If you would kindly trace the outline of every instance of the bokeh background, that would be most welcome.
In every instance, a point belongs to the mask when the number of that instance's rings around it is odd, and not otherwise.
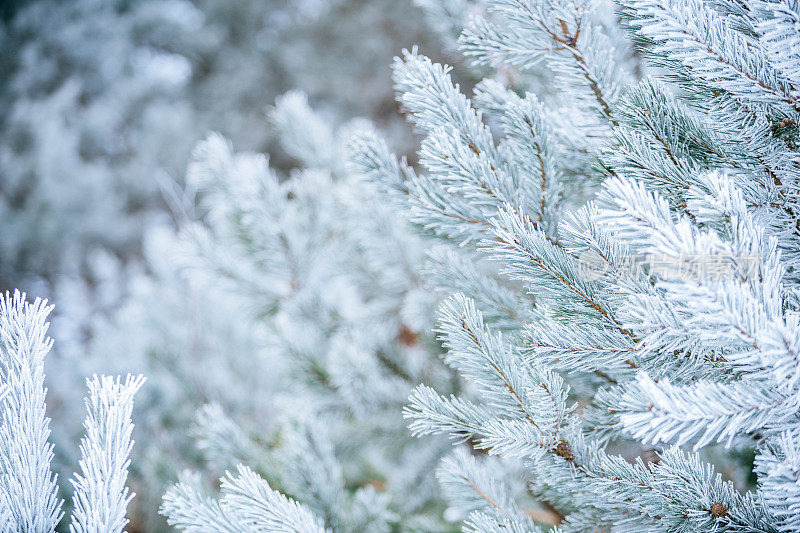
[[[200,405],[212,400],[232,411],[258,411],[257,398],[269,398],[269,383],[259,380],[254,355],[263,348],[263,332],[242,317],[241,304],[210,280],[195,280],[176,256],[180,232],[187,224],[202,223],[195,192],[184,178],[193,147],[211,131],[221,132],[237,149],[270,153],[270,166],[285,173],[298,162],[278,144],[265,114],[279,96],[291,90],[303,91],[313,109],[332,125],[362,117],[376,124],[398,153],[413,156],[415,141],[394,100],[390,69],[393,56],[416,44],[430,57],[456,64],[456,77],[469,84],[469,76],[451,51],[461,18],[468,16],[473,3],[388,0],[31,0],[0,2],[0,290],[20,289],[56,304],[50,332],[56,343],[47,363],[48,405],[61,480],[68,479],[76,466],[85,376],[95,372],[145,372],[150,382],[136,400],[136,445],[130,480],[137,497],[130,509],[130,531],[160,531],[166,524],[157,512],[162,492],[182,468],[196,467],[201,459],[186,430]],[[251,376],[231,388],[230,375]]]
[[[391,88],[390,63],[402,48],[418,44],[433,58],[442,58],[442,39],[427,25],[423,10],[406,0],[132,0],[38,1],[2,2],[0,77],[0,172],[3,176],[0,203],[0,279],[3,287],[22,286],[39,295],[59,277],[85,269],[89,250],[99,247],[123,259],[140,251],[144,229],[166,211],[165,189],[181,188],[191,148],[211,130],[223,133],[238,149],[270,152],[273,167],[286,168],[292,163],[274,143],[263,113],[278,95],[293,89],[306,92],[313,108],[337,123],[355,117],[369,117],[392,136],[401,152],[410,149],[408,131],[397,111]]]

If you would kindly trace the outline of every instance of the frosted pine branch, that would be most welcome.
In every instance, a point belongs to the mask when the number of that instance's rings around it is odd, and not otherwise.
[[[52,340],[47,335],[48,323],[47,318],[52,309],[46,302],[38,299],[31,303],[27,301],[25,294],[15,290],[14,294],[0,295],[0,379],[7,394],[0,407],[0,498],[9,515],[13,530],[48,533],[54,530],[62,516],[61,501],[57,498],[56,477],[51,471],[50,464],[53,457],[53,446],[48,440],[50,433],[49,420],[45,412],[44,361],[52,346]]]
[[[88,413],[84,425],[85,435],[81,442],[81,471],[72,482],[74,486],[72,521],[70,528],[71,533],[122,532],[128,521],[125,517],[126,508],[134,496],[125,486],[130,462],[129,458],[133,443],[131,436],[133,425],[131,421],[134,395],[144,382],[144,378],[128,376],[124,381],[107,376],[94,376],[87,380],[89,394],[86,403]]]

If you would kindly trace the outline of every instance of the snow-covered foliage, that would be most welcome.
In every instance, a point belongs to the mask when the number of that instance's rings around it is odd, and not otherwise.
[[[108,320],[95,323],[89,357],[66,353],[58,368],[100,369],[105,372],[139,372],[149,376],[149,385],[137,401],[137,425],[131,485],[138,494],[130,514],[137,527],[152,530],[162,527],[154,518],[165,486],[181,478],[164,499],[163,511],[173,525],[193,531],[227,515],[230,530],[240,530],[241,523],[276,524],[313,514],[312,523],[339,531],[381,531],[399,523],[427,531],[445,528],[433,470],[448,444],[419,441],[411,436],[402,417],[402,405],[416,383],[425,381],[449,391],[453,375],[438,361],[439,346],[431,334],[436,298],[422,283],[420,267],[427,249],[423,239],[414,235],[403,214],[387,206],[371,183],[345,167],[344,142],[362,122],[335,131],[309,108],[303,95],[291,92],[280,98],[268,117],[285,150],[303,166],[284,177],[270,167],[264,155],[234,152],[229,142],[216,133],[197,146],[187,179],[190,190],[198,190],[199,206],[186,205],[184,216],[197,222],[186,223],[179,240],[162,230],[152,233],[146,244],[147,270],[118,273],[105,265],[107,284],[114,285],[120,278],[132,280],[126,304]],[[248,500],[283,506],[272,514],[246,514]],[[201,503],[218,501],[207,493],[223,478],[221,499],[200,514]],[[291,497],[291,501],[273,492],[273,488]]]
[[[440,308],[438,332],[447,350],[445,360],[468,383],[456,397],[421,384],[404,412],[415,435],[447,434],[473,451],[499,457],[501,465],[460,451],[443,462],[438,475],[454,512],[462,514],[467,531],[536,531],[550,523],[565,531],[799,531],[798,436],[798,206],[800,94],[796,86],[797,3],[620,0],[620,29],[604,3],[497,0],[461,33],[461,50],[477,62],[497,67],[499,74],[478,84],[470,100],[449,80],[448,69],[411,50],[394,65],[399,100],[424,138],[419,154],[426,175],[407,174],[393,199],[409,206],[415,223],[451,243],[431,253],[430,277],[451,295]],[[544,67],[552,81],[538,94],[513,92],[498,82],[507,68],[540,81]],[[355,155],[380,184],[394,180],[390,162]],[[381,142],[367,139],[355,151],[368,154]],[[529,494],[514,489],[522,475]],[[594,187],[596,198],[581,205]]]
[[[99,246],[128,258],[137,251],[155,213],[164,212],[163,191],[168,195],[182,179],[192,147],[211,130],[221,131],[244,149],[272,148],[272,137],[263,120],[263,109],[289,89],[300,88],[338,119],[367,115],[392,130],[394,139],[408,137],[393,109],[388,64],[400,47],[420,40],[437,45],[411,0],[331,0],[225,0],[144,0],[133,2],[125,0],[36,0],[10,3],[0,22],[0,79],[0,226],[0,287],[26,286],[52,296],[48,286],[66,275],[83,274],[87,253]],[[275,162],[285,168],[289,162],[285,156]]]
[[[0,41],[15,52],[0,63],[8,81],[0,94],[0,225],[0,284],[68,274],[51,288],[70,310],[58,328],[69,340],[50,364],[57,374],[45,405],[44,359],[50,348],[46,303],[17,294],[0,297],[0,532],[161,530],[208,531],[430,531],[505,532],[663,531],[800,532],[800,5],[794,0],[416,0],[449,52],[460,51],[481,79],[466,96],[451,69],[411,48],[395,61],[392,75],[400,106],[421,137],[419,168],[392,154],[391,144],[403,149],[379,80],[371,75],[389,40],[356,28],[379,28],[413,44],[419,25],[404,2],[351,0],[286,2],[175,0],[56,2],[36,0],[5,16]],[[82,431],[75,382],[96,372],[150,376],[132,407],[143,378],[90,377]],[[305,88],[328,114],[313,113],[302,92],[285,93],[261,125],[261,106],[290,84]],[[196,146],[184,185],[176,185],[188,147],[206,127],[221,130]],[[364,110],[389,130],[385,136],[364,122],[343,120]],[[160,186],[177,223],[155,217]],[[72,483],[59,483],[57,472],[73,471]]]
[[[49,442],[50,420],[46,414],[44,361],[53,344],[47,333],[48,328],[47,317],[52,309],[44,300],[28,302],[24,293],[15,292],[13,296],[8,293],[0,296],[0,531],[48,533],[55,531],[64,514],[57,490],[57,478],[52,472],[53,445]],[[69,528],[71,532],[122,532],[128,522],[125,516],[127,506],[134,495],[125,487],[131,449],[133,397],[144,381],[142,377],[128,377],[123,381],[106,376],[95,376],[86,381],[89,391],[86,401],[87,418],[84,424],[85,434],[81,442],[80,473],[74,476],[73,510]]]
[[[261,356],[264,336],[262,325],[243,316],[244,303],[217,283],[201,279],[182,269],[182,242],[169,228],[159,226],[148,230],[143,247],[146,264],[122,264],[118,259],[104,255],[93,258],[93,279],[101,280],[89,291],[80,284],[61,284],[58,296],[68,304],[84,309],[92,307],[79,301],[87,294],[98,294],[111,303],[86,317],[76,310],[63,311],[53,333],[70,345],[53,355],[50,374],[60,373],[59,379],[51,379],[49,389],[60,402],[53,407],[53,432],[57,441],[66,443],[57,451],[55,464],[59,471],[69,471],[79,459],[65,444],[78,441],[80,431],[76,409],[80,401],[74,389],[77,376],[92,372],[112,374],[141,373],[148,377],[148,386],[138,393],[134,412],[136,445],[133,451],[129,485],[137,495],[128,508],[132,531],[161,531],[165,525],[157,511],[165,489],[175,481],[184,469],[206,467],[207,459],[196,444],[193,430],[200,406],[214,401],[229,416],[239,420],[256,420],[265,432],[272,431],[274,405],[271,400],[278,385],[273,382],[275,361]],[[89,342],[73,338],[79,325],[87,323],[92,326]],[[77,318],[78,325],[64,322],[73,316]],[[218,475],[209,469],[208,478]],[[230,440],[227,445],[235,446],[237,441]]]

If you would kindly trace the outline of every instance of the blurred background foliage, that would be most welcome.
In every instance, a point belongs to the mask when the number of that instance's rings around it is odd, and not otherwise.
[[[217,280],[187,272],[182,229],[207,222],[196,190],[184,179],[193,147],[211,131],[221,132],[238,150],[269,153],[269,166],[284,179],[302,162],[277,138],[291,126],[274,127],[266,117],[279,95],[291,90],[302,91],[319,117],[330,124],[343,124],[359,116],[375,123],[399,153],[412,154],[416,140],[394,101],[390,69],[392,58],[404,48],[419,44],[433,58],[453,57],[454,25],[473,3],[400,0],[32,0],[0,3],[0,290],[20,289],[56,304],[51,333],[57,344],[47,363],[48,406],[56,449],[56,468],[66,480],[76,465],[85,377],[95,372],[144,372],[150,381],[136,399],[133,461],[130,482],[137,496],[130,508],[131,531],[159,531],[167,526],[157,512],[163,491],[182,468],[202,468],[207,462],[189,429],[200,406],[211,401],[240,422],[257,422],[256,430],[272,427],[276,383],[275,351],[265,339],[266,320],[250,312],[251,303],[229,293]],[[221,472],[212,469],[205,472],[214,480]],[[469,83],[467,68],[457,72]],[[61,482],[64,498],[71,489]]]
[[[396,111],[390,79],[390,61],[403,47],[419,44],[435,57],[442,54],[441,40],[426,24],[422,11],[408,0],[229,0],[86,0],[76,1],[42,0],[2,3],[0,30],[0,176],[0,288],[19,287],[43,296],[58,276],[87,274],[86,260],[98,246],[124,259],[141,252],[142,234],[168,211],[166,199],[183,190],[183,176],[191,148],[211,130],[221,132],[240,149],[270,152],[272,167],[286,170],[293,161],[276,146],[263,115],[276,96],[294,88],[306,92],[313,107],[336,123],[357,116],[370,118],[388,132],[402,152],[412,150],[409,133]]]

